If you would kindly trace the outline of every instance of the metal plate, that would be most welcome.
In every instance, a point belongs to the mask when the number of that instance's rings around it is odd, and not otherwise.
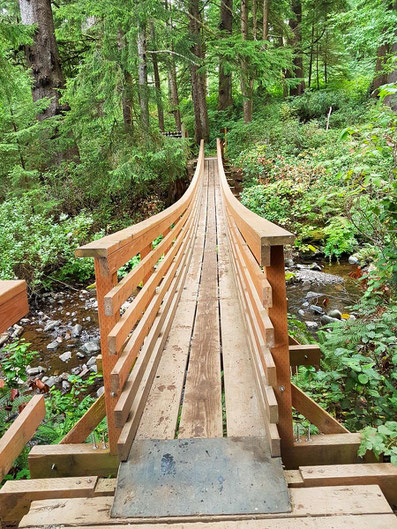
[[[114,502],[111,515],[115,517],[156,517],[235,514],[251,514],[291,512],[287,486],[279,457],[271,459],[266,438],[234,438],[163,440],[151,440],[135,441],[128,460],[120,465]]]

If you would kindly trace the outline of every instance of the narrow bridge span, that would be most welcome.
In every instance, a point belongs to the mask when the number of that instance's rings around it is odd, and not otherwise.
[[[316,345],[304,346],[288,336],[283,246],[294,241],[292,234],[247,210],[232,194],[223,167],[221,145],[218,140],[216,157],[205,158],[202,141],[194,177],[184,196],[170,208],[142,222],[77,249],[77,256],[94,257],[101,341],[101,369],[104,380],[104,394],[58,445],[36,446],[30,452],[31,494],[15,486],[3,487],[1,500],[13,503],[7,519],[14,520],[28,509],[31,499],[35,499],[19,527],[44,529],[50,517],[53,527],[105,528],[110,526],[165,527],[175,529],[203,527],[263,529],[320,528],[380,529],[397,528],[396,520],[387,502],[397,504],[397,472],[389,463],[374,463],[371,454],[362,461],[357,456],[360,434],[351,433],[291,382],[291,370],[300,365],[320,365],[320,350]],[[297,440],[293,428],[293,408],[319,429],[320,434]],[[109,437],[108,446],[83,443],[106,414]],[[141,261],[118,281],[117,271],[138,254]],[[101,479],[117,473],[118,479]]]

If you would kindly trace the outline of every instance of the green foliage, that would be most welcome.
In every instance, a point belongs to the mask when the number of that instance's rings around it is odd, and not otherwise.
[[[328,224],[324,229],[324,234],[326,238],[326,243],[324,249],[324,254],[329,257],[335,256],[338,260],[343,254],[349,254],[353,253],[358,244],[355,236],[357,232],[352,224],[346,218],[340,217],[335,217],[330,220]]]
[[[363,439],[361,443],[358,455],[364,456],[367,451],[373,451],[378,459],[380,455],[390,457],[391,463],[397,466],[397,421],[388,421],[383,425],[381,425],[376,428],[366,427],[362,432]]]
[[[21,382],[26,382],[27,379],[26,368],[38,353],[37,351],[32,351],[29,349],[31,344],[26,342],[24,339],[20,339],[4,346],[2,350],[4,357],[1,363],[1,370],[5,378],[6,385],[10,388],[17,388]]]

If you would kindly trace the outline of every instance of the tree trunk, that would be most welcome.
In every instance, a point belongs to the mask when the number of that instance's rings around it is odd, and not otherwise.
[[[308,78],[309,89],[311,86],[312,74],[313,64],[314,44],[314,30],[315,30],[314,26],[314,22],[312,22],[311,41],[310,55],[309,70],[309,80]]]
[[[156,101],[158,113],[158,119],[160,131],[164,132],[164,114],[162,97],[161,86],[161,82],[159,72],[158,62],[156,53],[152,53],[152,60],[154,76],[155,85]],[[156,50],[156,42],[155,29],[153,21],[151,21],[150,26],[151,40],[151,44],[155,52]]]
[[[301,0],[292,0],[292,9],[295,16],[294,18],[290,19],[289,24],[294,36],[293,39],[293,45],[295,54],[293,59],[294,73],[294,77],[302,80],[295,86],[292,87],[290,93],[295,96],[303,93],[305,88],[303,64],[301,31],[302,15],[302,5]]]
[[[262,36],[263,40],[268,40],[268,36],[269,18],[269,6],[270,0],[263,0],[263,27]]]
[[[138,23],[137,45],[138,57],[138,75],[139,97],[141,112],[141,120],[144,127],[149,129],[149,114],[148,91],[147,64],[147,52],[146,29],[146,24],[140,21]]]
[[[36,24],[37,28],[33,37],[33,44],[25,47],[25,51],[28,64],[31,68],[33,77],[32,92],[33,100],[37,101],[43,98],[47,98],[51,101],[47,108],[37,116],[40,121],[59,114],[68,107],[61,105],[59,101],[61,96],[60,92],[65,86],[65,81],[62,70],[59,55],[55,34],[52,10],[50,0],[19,0],[20,11],[22,24],[27,25]]]
[[[182,128],[181,116],[179,104],[179,96],[177,80],[177,72],[174,55],[172,53],[169,60],[168,75],[169,100],[171,112],[174,116],[176,130],[180,131]],[[172,29],[172,13],[171,15],[172,0],[165,0],[165,6],[167,10],[170,9],[170,17],[167,18],[167,26],[172,36],[173,27]],[[174,52],[174,42],[171,37],[171,51]]]
[[[232,92],[232,73],[225,73],[224,68],[224,62],[221,57],[219,67],[219,97],[218,106],[219,110],[225,110],[233,105]],[[228,36],[232,34],[233,14],[233,0],[222,0],[220,10],[220,30],[227,32]]]
[[[252,34],[253,40],[257,41],[257,0],[252,0]]]
[[[121,28],[119,28],[118,33],[118,46],[120,54],[120,65],[123,75],[123,82],[122,99],[121,97],[123,120],[126,132],[132,133],[132,124],[133,126],[132,111],[133,106],[132,99],[132,78],[131,73],[127,70],[125,65],[126,61],[124,55],[126,51],[126,47],[125,36]]]
[[[244,120],[246,124],[252,121],[252,113],[253,103],[252,99],[253,93],[253,82],[250,78],[248,65],[246,59],[241,60],[241,88],[243,99],[243,110]],[[241,0],[241,32],[243,40],[248,40],[248,11],[247,0]]]
[[[202,24],[201,17],[201,0],[189,0],[189,26],[191,39],[193,43],[191,50],[197,60],[190,66],[191,73],[192,91],[195,119],[195,139],[198,144],[202,138],[207,141],[209,137],[209,130],[208,115],[206,99],[206,78],[205,73],[199,72],[199,65],[204,58],[204,51],[201,34],[201,28]]]

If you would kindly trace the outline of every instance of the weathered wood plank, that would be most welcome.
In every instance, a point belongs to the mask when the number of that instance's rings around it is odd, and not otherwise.
[[[87,438],[89,434],[93,431],[106,415],[105,400],[104,394],[102,394],[91,406],[86,412],[60,442],[60,444],[74,443],[76,444],[83,443]]]
[[[205,247],[196,317],[191,345],[190,358],[187,375],[178,438],[213,437],[222,437],[222,432],[221,378],[220,367],[220,344],[218,302],[217,297],[216,213],[215,206],[214,169],[213,164],[206,161],[209,174],[207,223]]]
[[[349,433],[349,431],[305,393],[294,384],[291,383],[292,401],[292,405],[297,411],[303,415],[323,433],[326,434],[338,434]]]
[[[29,312],[29,309],[26,290],[23,290],[10,297],[9,296],[13,290],[3,290],[3,299],[0,303],[0,332],[3,332],[18,321]],[[19,283],[16,288],[20,288]],[[24,283],[26,288],[26,282],[21,282]]]
[[[36,395],[31,399],[0,440],[0,481],[1,481],[25,446],[28,441],[32,438],[38,427],[45,416],[45,408],[44,397],[41,395]]]
[[[30,472],[32,479],[50,478],[57,477],[92,476],[107,477],[114,476],[117,472],[119,461],[117,455],[111,454],[109,450],[102,447],[102,443],[98,443],[98,447],[95,449],[92,444],[85,444],[73,444],[37,445],[33,447],[29,454],[28,460]]]
[[[310,344],[306,345],[289,345],[290,363],[291,367],[302,365],[313,366],[319,366],[321,358],[321,350],[317,344]]]
[[[82,498],[93,497],[98,478],[94,476],[89,477],[67,478],[37,479],[7,481],[0,490],[0,519],[4,522],[18,522],[29,510],[32,501],[51,499]]]
[[[309,517],[321,517],[325,519],[334,519],[333,529],[341,529],[345,525],[339,525],[342,516],[354,515],[353,518],[362,515],[392,515],[392,511],[378,486],[374,485],[359,486],[304,488],[290,488],[292,511],[288,513],[281,513],[277,515],[277,521],[287,523],[288,519],[292,520],[296,525],[279,525],[286,528],[299,527],[296,523],[297,519],[305,520]],[[22,520],[19,527],[24,529],[33,527],[37,529],[45,526],[50,518],[52,526],[63,524],[62,527],[109,526],[117,526],[131,524],[136,524],[143,521],[135,518],[125,519],[110,518],[110,508],[113,502],[113,498],[107,497],[96,497],[87,499],[51,500],[33,502],[29,513]],[[226,523],[228,528],[233,520],[244,520],[240,523],[260,523],[255,527],[267,528],[275,515],[269,514],[256,516],[260,520],[252,520],[252,515],[230,516],[228,521],[219,516],[213,516],[189,517],[192,523],[197,521],[206,522],[216,522],[218,529],[221,522]],[[191,527],[186,518],[145,519],[146,524],[157,524],[163,522],[168,524],[177,523],[184,524],[178,527]],[[386,526],[379,525],[383,529],[390,528]],[[172,528],[172,524],[166,526]],[[162,527],[156,525],[152,527]]]

